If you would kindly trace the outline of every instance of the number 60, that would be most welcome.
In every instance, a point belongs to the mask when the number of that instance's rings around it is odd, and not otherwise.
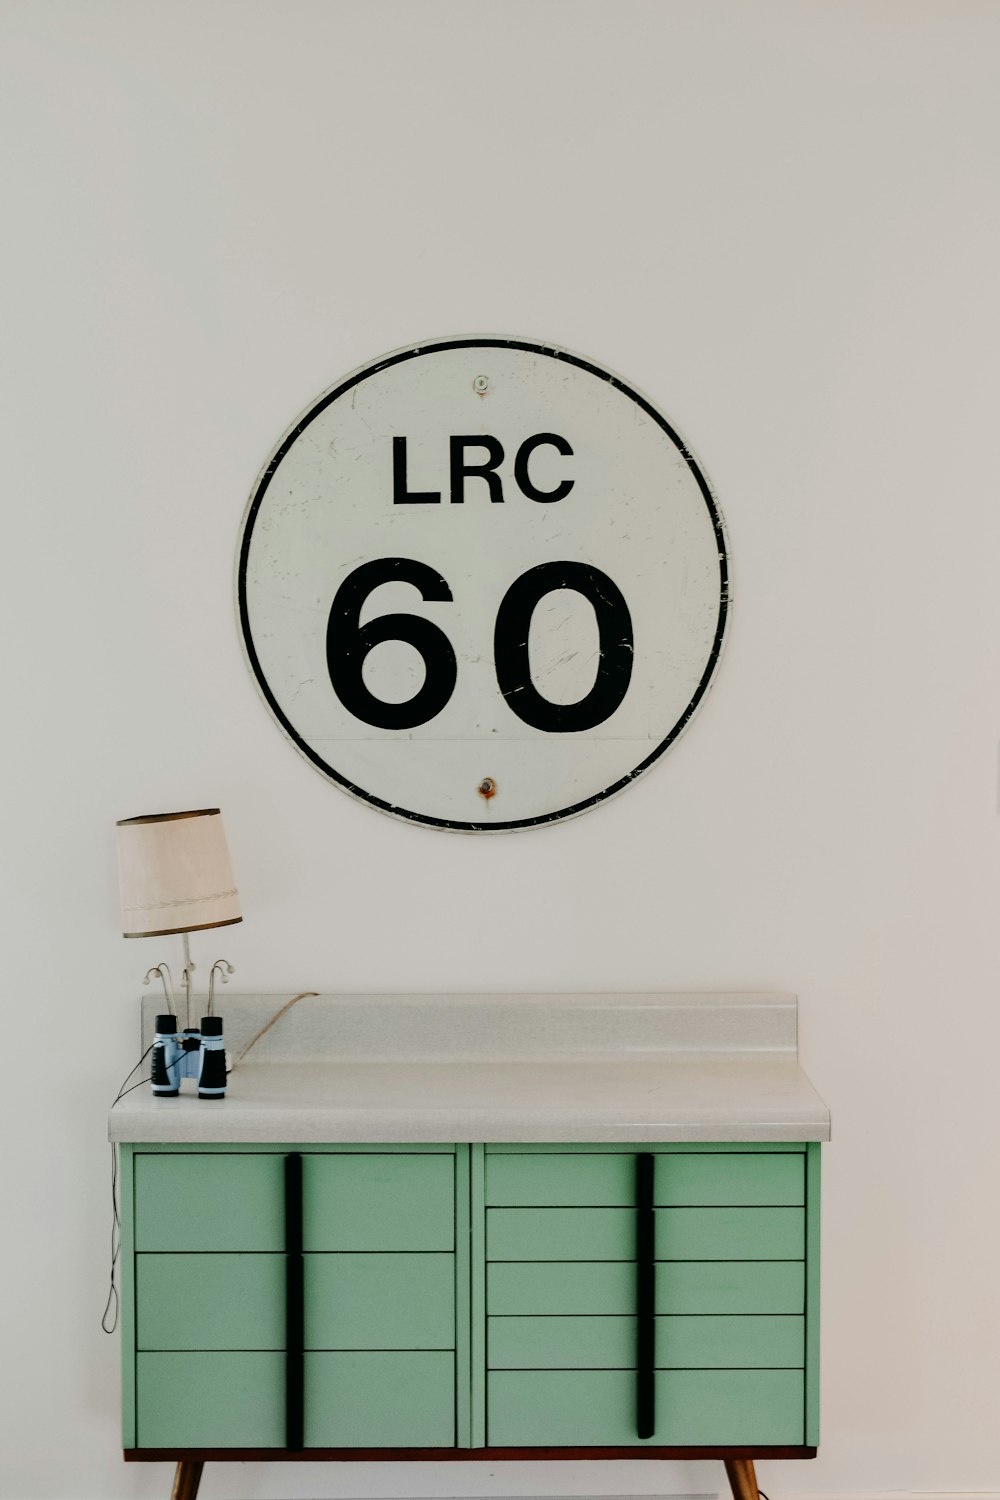
[[[590,564],[568,561],[542,563],[519,576],[508,589],[499,606],[494,629],[494,661],[499,689],[510,710],[527,725],[548,733],[580,732],[602,724],[621,704],[630,684],[634,651],[631,615],[620,589],[605,573]],[[327,667],[334,692],[348,712],[376,729],[407,730],[431,721],[446,706],[455,688],[458,668],[454,648],[442,629],[423,617],[401,613],[385,614],[361,626],[360,612],[371,590],[387,582],[404,582],[417,588],[425,601],[450,601],[454,598],[445,579],[431,566],[409,558],[382,558],[361,565],[350,574],[337,591],[329,614],[326,636]],[[597,675],[590,691],[576,703],[558,704],[541,696],[531,679],[528,646],[529,630],[534,609],[547,593],[562,589],[575,591],[589,601],[594,610],[600,636]],[[426,678],[415,696],[399,704],[375,698],[363,681],[362,667],[371,649],[388,640],[401,640],[413,646],[423,658]]]

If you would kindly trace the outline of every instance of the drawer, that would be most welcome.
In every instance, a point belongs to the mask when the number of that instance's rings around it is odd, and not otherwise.
[[[304,1263],[305,1347],[320,1350],[452,1350],[455,1345],[454,1257],[448,1253],[330,1254],[306,1254]]]
[[[656,1159],[654,1185],[655,1204],[665,1206],[802,1206],[805,1201],[805,1157],[801,1154],[735,1154],[663,1155]]]
[[[797,1370],[691,1370],[658,1372],[655,1379],[655,1433],[649,1440],[636,1439],[636,1378],[633,1372],[614,1370],[499,1370],[488,1373],[487,1442],[499,1446],[602,1446],[619,1445],[740,1446],[798,1445],[804,1441],[804,1376]]]
[[[137,1349],[145,1350],[281,1350],[285,1344],[285,1259],[282,1254],[138,1254],[135,1260]]]
[[[489,1315],[628,1315],[634,1313],[636,1305],[636,1273],[634,1264],[622,1262],[551,1262],[541,1263],[509,1261],[487,1264],[486,1308]]]
[[[635,1257],[636,1217],[634,1210],[617,1208],[493,1208],[486,1210],[488,1260],[595,1261],[631,1260]],[[655,1239],[657,1260],[782,1260],[803,1258],[805,1241],[804,1210],[800,1208],[716,1208],[657,1208],[655,1215]]]
[[[660,1154],[655,1157],[654,1202],[664,1206],[798,1206],[804,1204],[804,1156],[800,1153]],[[540,1207],[635,1206],[635,1154],[572,1155],[555,1153],[520,1155],[491,1155],[486,1158],[486,1203],[491,1206]]]
[[[805,1265],[802,1260],[771,1261],[679,1261],[658,1266],[656,1276],[656,1312],[666,1314],[731,1314],[754,1315],[803,1314],[805,1302]]]
[[[560,1370],[579,1369],[628,1369],[636,1366],[636,1318],[627,1316],[550,1316],[530,1317],[490,1316],[487,1321],[487,1364],[489,1369],[511,1370],[534,1369]]]
[[[656,1255],[658,1260],[802,1260],[805,1250],[805,1227],[804,1210],[800,1208],[716,1208],[665,1208],[656,1210]]]
[[[804,1373],[800,1370],[670,1370],[656,1373],[656,1418],[657,1440],[663,1443],[701,1445],[772,1445],[801,1444],[804,1440]]]
[[[655,1360],[657,1369],[738,1368],[802,1368],[804,1364],[804,1320],[802,1316],[657,1316],[655,1332]],[[636,1318],[615,1316],[567,1317],[560,1316],[522,1317],[490,1317],[488,1321],[488,1366],[492,1369],[632,1369],[636,1363]]]
[[[634,1312],[636,1303],[635,1265],[625,1262],[507,1262],[490,1263],[487,1268],[487,1311],[492,1315],[627,1315]],[[717,1261],[713,1262],[677,1262],[659,1267],[656,1278],[656,1311],[661,1314],[795,1314],[804,1311],[805,1264],[793,1261]]]
[[[304,1437],[306,1447],[451,1447],[455,1445],[455,1355],[443,1352],[311,1353],[305,1355]]]
[[[533,1155],[490,1155],[485,1158],[486,1205],[535,1207],[574,1206],[634,1206],[636,1170],[634,1155],[573,1155],[553,1153]]]
[[[635,1257],[635,1210],[610,1208],[492,1208],[486,1210],[486,1252],[488,1260],[561,1261],[588,1260],[630,1260]]]
[[[313,1155],[303,1156],[303,1235],[305,1251],[452,1251],[454,1247],[454,1157],[450,1155],[371,1154]]]
[[[284,1250],[284,1167],[281,1155],[227,1154],[139,1154],[134,1159],[134,1199],[135,1247],[137,1251],[275,1252]]]
[[[278,1352],[143,1352],[136,1355],[136,1443],[138,1447],[167,1448],[191,1447],[282,1448],[285,1442],[285,1355]]]
[[[136,1346],[143,1350],[279,1350],[285,1347],[286,1271],[284,1255],[141,1254],[136,1257]],[[323,1349],[454,1349],[454,1257],[449,1254],[404,1254],[306,1255],[304,1266],[307,1347]]]
[[[656,1367],[665,1370],[704,1369],[803,1369],[805,1345],[804,1315],[700,1316],[681,1315],[656,1318]]]

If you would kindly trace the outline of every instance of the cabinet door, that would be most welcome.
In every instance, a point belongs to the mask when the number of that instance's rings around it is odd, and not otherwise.
[[[807,1334],[805,1313],[806,1177],[803,1147],[781,1150],[599,1152],[493,1149],[485,1161],[487,1440],[490,1445],[802,1444]],[[636,1158],[644,1156],[648,1231],[640,1238]],[[637,1437],[641,1381],[647,1393],[654,1431],[647,1440]],[[648,1294],[640,1308],[639,1253],[654,1261],[642,1278]]]
[[[456,1441],[455,1162],[453,1154],[372,1153],[319,1153],[303,1158],[304,1438],[305,1447],[453,1447]]]
[[[283,1447],[285,1437],[286,1324],[283,1175],[283,1157],[267,1152],[235,1154],[217,1150],[204,1152],[135,1153],[133,1172],[133,1318],[132,1384],[134,1392],[135,1444],[140,1447]]]
[[[285,1152],[136,1152],[133,1173],[132,1223],[135,1254],[129,1260],[132,1350],[129,1374],[134,1393],[135,1444],[140,1447],[281,1448],[299,1423],[289,1412],[301,1396],[306,1446],[447,1446],[455,1443],[455,1159],[453,1153],[373,1151],[301,1153],[302,1190],[286,1200]]]

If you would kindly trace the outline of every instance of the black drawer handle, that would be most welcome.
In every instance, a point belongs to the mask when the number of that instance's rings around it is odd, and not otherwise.
[[[285,1446],[288,1451],[302,1451],[304,1444],[304,1328],[302,1156],[294,1153],[284,1159],[285,1249],[286,1279],[286,1431]]]
[[[653,1437],[655,1432],[655,1281],[654,1154],[643,1153],[636,1156],[636,1241],[637,1419],[637,1436],[641,1439]]]

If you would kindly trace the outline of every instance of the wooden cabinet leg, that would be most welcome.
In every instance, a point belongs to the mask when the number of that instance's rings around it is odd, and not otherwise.
[[[725,1459],[725,1467],[734,1500],[759,1500],[759,1496],[753,1460],[748,1458]]]
[[[203,1461],[181,1460],[177,1463],[174,1480],[171,1500],[196,1500],[204,1465]]]

